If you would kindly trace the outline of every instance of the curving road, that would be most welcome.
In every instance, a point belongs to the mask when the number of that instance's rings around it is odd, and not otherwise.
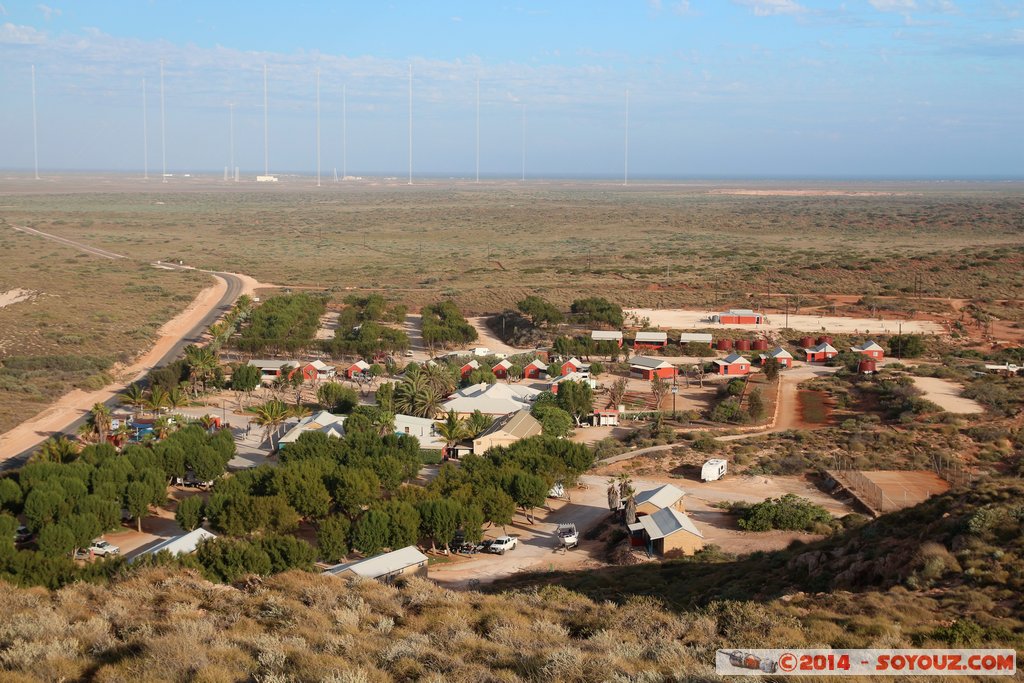
[[[187,345],[200,342],[207,328],[224,314],[229,311],[244,289],[244,284],[241,278],[234,274],[214,271],[202,271],[226,282],[226,288],[223,294],[195,325],[180,338],[154,363],[142,371],[142,377],[153,369],[165,366],[178,358]],[[82,415],[56,430],[38,433],[38,440],[31,447],[14,454],[4,456],[0,451],[0,472],[22,466],[38,445],[50,437],[60,433],[74,435],[79,427],[86,421],[86,416]],[[153,266],[162,268],[184,270],[195,270],[189,267],[159,263]],[[104,402],[113,409],[121,404],[116,395]],[[49,237],[44,232],[40,236]],[[76,247],[85,247],[76,243]]]

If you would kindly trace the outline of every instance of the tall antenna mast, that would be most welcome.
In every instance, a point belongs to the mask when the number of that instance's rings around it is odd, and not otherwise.
[[[234,141],[234,135],[233,112],[234,104],[229,102],[229,147],[230,169],[230,175],[235,176],[235,164]]]
[[[264,145],[265,169],[264,175],[269,176],[269,162],[268,139],[268,91],[267,70],[267,66],[265,63],[264,66]]]
[[[625,103],[625,133],[624,156],[624,186],[628,185],[628,170],[629,148],[629,90],[627,89],[625,93],[626,102]]]
[[[34,176],[36,180],[40,180],[38,169],[38,149],[37,126],[36,90],[35,79],[35,67],[33,63],[31,67],[31,83],[33,122],[33,139],[34,161]]]
[[[317,186],[321,187],[321,162],[320,139],[320,71],[318,67],[316,71],[316,154],[317,176]]]
[[[522,159],[522,171],[521,180],[525,182],[526,154],[526,105],[522,104],[522,124],[521,145],[522,151],[521,155]]]
[[[162,182],[167,182],[166,151],[165,120],[164,80],[164,64],[162,59],[160,62],[160,92],[161,114],[161,138],[162,160]]]
[[[476,175],[475,182],[479,183],[480,150],[480,80],[478,75],[476,82]]]
[[[347,96],[346,85],[343,85],[343,97],[342,101],[343,113],[343,135],[342,139],[343,167],[342,180],[344,181],[347,176]]]
[[[408,131],[408,184],[412,186],[412,164],[413,142],[413,119],[412,106],[413,102],[412,97],[412,80],[413,76],[412,65],[410,62],[408,76],[408,106],[409,110]]]
[[[143,77],[142,82],[143,108],[143,126],[144,176],[144,180],[148,180],[148,125],[147,102],[146,79]]]

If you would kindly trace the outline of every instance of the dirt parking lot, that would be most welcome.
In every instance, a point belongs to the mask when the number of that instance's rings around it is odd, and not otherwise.
[[[943,333],[942,325],[931,321],[860,318],[836,316],[789,314],[788,325],[790,329],[815,333],[822,332],[863,334],[898,333],[901,323],[903,333]],[[771,314],[766,316],[766,322],[760,325],[724,325],[709,322],[709,317],[717,312],[674,309],[624,309],[625,314],[633,314],[640,318],[647,318],[653,326],[669,329],[720,328],[725,329],[780,330],[785,328],[787,317],[783,314]]]
[[[983,406],[975,400],[961,396],[964,387],[951,381],[938,378],[926,377],[913,377],[916,386],[924,392],[924,398],[934,403],[947,412],[958,414],[977,414],[985,412]]]

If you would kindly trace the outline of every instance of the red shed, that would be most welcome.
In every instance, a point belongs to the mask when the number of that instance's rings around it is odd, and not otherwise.
[[[716,368],[718,374],[731,376],[738,375],[747,375],[750,371],[750,361],[736,353],[733,353],[725,358],[714,361]]]
[[[806,362],[823,362],[835,357],[839,352],[828,343],[821,343],[811,348],[806,348],[802,350],[806,355]]]
[[[370,368],[370,364],[369,364],[363,360],[359,360],[351,365],[345,370],[345,374],[348,379],[352,379],[357,374],[363,373]]]
[[[777,360],[780,367],[790,369],[793,365],[793,358],[792,354],[780,346],[766,354],[762,354],[760,358],[762,365],[770,359],[773,358]]]
[[[652,380],[656,377],[663,379],[669,379],[675,377],[677,373],[675,366],[668,362],[657,358],[642,356],[635,356],[630,361],[630,372],[644,379]]]
[[[492,371],[496,378],[503,379],[507,378],[508,374],[508,370],[512,367],[512,363],[506,359],[503,359],[492,367]]]
[[[874,360],[880,360],[884,359],[884,349],[880,345],[873,341],[869,340],[858,346],[851,347],[851,351],[862,354],[863,355]]]
[[[524,378],[529,379],[540,379],[542,375],[547,374],[548,365],[539,359],[535,359],[524,367]]]
[[[462,366],[460,370],[460,374],[461,378],[465,379],[475,370],[479,369],[480,365],[478,361],[474,360],[471,360]]]
[[[732,309],[727,312],[718,314],[712,317],[712,321],[725,325],[746,324],[761,324],[764,316],[749,309]]]

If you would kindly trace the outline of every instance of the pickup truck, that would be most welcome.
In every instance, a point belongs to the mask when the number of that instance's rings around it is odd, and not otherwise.
[[[88,549],[88,552],[95,556],[119,555],[120,551],[120,548],[102,539],[96,539]]]
[[[494,541],[488,548],[489,552],[502,555],[507,551],[514,549],[517,545],[517,538],[510,536],[505,536],[495,539]]]

